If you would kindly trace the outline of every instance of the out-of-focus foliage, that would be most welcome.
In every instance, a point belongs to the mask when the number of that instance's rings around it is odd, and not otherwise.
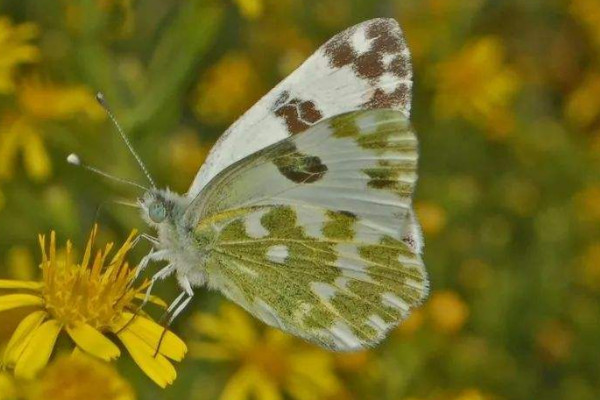
[[[533,399],[600,399],[600,323],[600,152],[600,3],[596,0],[326,0],[315,2],[295,0],[121,0],[5,1],[0,2],[0,278],[39,279],[36,234],[55,229],[60,239],[73,238],[80,249],[95,220],[103,226],[102,239],[123,240],[132,227],[145,228],[134,210],[110,202],[115,199],[135,199],[139,192],[66,165],[65,156],[78,152],[84,161],[116,175],[143,182],[142,175],[92,96],[101,89],[158,183],[184,193],[210,147],[226,126],[333,34],[353,24],[377,16],[393,16],[402,23],[416,66],[413,122],[421,140],[420,178],[416,202],[426,238],[425,258],[432,282],[432,297],[379,348],[355,354],[331,354],[269,330],[227,306],[221,296],[203,291],[174,328],[195,350],[179,368],[175,385],[161,390],[124,357],[116,365],[118,372],[94,365],[83,368],[91,388],[111,382],[119,388],[102,399],[243,399],[252,392],[257,400],[294,399],[452,400]],[[19,382],[0,371],[0,399],[34,398],[41,388],[56,389],[49,380],[59,379],[76,386],[81,377],[65,359],[59,358],[33,382]],[[24,314],[11,311],[0,316],[0,347],[4,346]],[[166,300],[178,293],[175,281],[167,280],[157,290]],[[239,331],[235,333],[220,325],[229,318]],[[66,391],[56,391],[52,399],[67,400]],[[137,258],[149,249],[142,243],[135,249]]]

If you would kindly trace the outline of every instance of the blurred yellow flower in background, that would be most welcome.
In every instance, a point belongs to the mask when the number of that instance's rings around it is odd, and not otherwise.
[[[297,400],[312,400],[334,395],[340,389],[340,383],[334,372],[335,364],[333,354],[310,346],[278,330],[268,328],[262,333],[248,314],[239,308],[230,304],[223,304],[218,315],[203,313],[195,314],[192,321],[194,329],[204,338],[190,344],[190,351],[193,356],[202,359],[235,363],[238,369],[229,380],[220,397],[221,400],[242,400],[246,399],[279,400],[284,399],[284,393]]]
[[[38,48],[28,42],[38,37],[38,27],[32,23],[26,23],[15,25],[6,17],[0,15],[0,94],[4,94],[13,92],[15,88],[15,72],[20,64],[29,63],[39,60],[40,55]]]
[[[132,387],[116,370],[112,365],[98,360],[79,352],[69,355],[62,355],[52,362],[36,379],[27,381],[14,379],[9,373],[0,372],[0,400],[94,400],[135,400],[136,396]]]
[[[432,324],[435,329],[443,333],[447,333],[451,334],[460,331],[464,325],[469,315],[469,309],[467,305],[458,294],[452,291],[435,291],[432,295],[426,306]]]
[[[565,112],[568,119],[579,129],[584,129],[593,128],[600,117],[600,74],[596,73],[589,73],[582,81],[580,85],[570,95],[565,106]]]
[[[491,36],[479,38],[472,42],[467,44],[454,56],[438,65],[435,72],[436,92],[434,103],[435,113],[441,119],[460,117],[474,124],[485,131],[492,138],[501,138],[507,135],[514,127],[513,115],[510,109],[520,85],[519,76],[514,68],[505,63],[504,46],[499,38]]]
[[[431,235],[433,236],[439,234],[444,228],[446,224],[446,213],[444,209],[436,203],[420,201],[415,203],[415,209],[423,230],[426,235]]]
[[[29,78],[20,83],[17,98],[20,108],[20,113],[5,113],[0,122],[0,179],[6,179],[12,177],[20,153],[22,153],[25,169],[31,179],[44,180],[51,174],[51,162],[44,141],[44,128],[41,124],[45,121],[62,121],[74,118],[80,115],[84,115],[93,120],[102,120],[105,116],[100,106],[96,103],[93,93],[85,87],[80,85],[73,86],[59,85],[43,82],[37,78]]]
[[[573,196],[573,203],[577,217],[582,221],[592,224],[596,224],[600,222],[600,185],[595,184],[585,187]]]
[[[211,124],[230,124],[256,101],[261,93],[260,76],[248,56],[242,53],[231,53],[226,55],[208,70],[197,85],[194,106],[195,111],[202,121]]]
[[[593,290],[600,290],[600,242],[593,242],[584,249],[583,253],[579,258],[577,272],[578,270],[578,280],[581,285]]]
[[[565,361],[571,355],[571,351],[573,340],[573,333],[564,325],[560,321],[548,321],[538,328],[536,335],[536,343],[541,356],[547,363],[555,363]]]
[[[462,392],[453,399],[456,400],[487,400],[491,398],[487,396],[486,396],[477,389],[467,389]]]
[[[484,3],[484,0],[423,0],[418,2],[404,1],[398,1],[394,2],[397,17],[407,35],[413,60],[417,67],[429,68],[428,64],[436,53],[440,53],[454,45],[456,38],[456,29],[465,25],[473,19]]]
[[[136,396],[130,384],[109,364],[79,353],[67,356],[62,356],[53,361],[32,384],[28,391],[27,400],[135,400]]]
[[[182,191],[187,191],[189,184],[194,178],[199,168],[204,161],[211,147],[211,145],[201,143],[196,132],[190,129],[186,129],[173,135],[169,143],[169,152],[170,164],[174,173],[172,177],[172,188],[179,189]]]
[[[570,0],[570,11],[572,15],[580,21],[588,31],[592,40],[600,50],[600,3],[596,0]]]
[[[262,16],[265,7],[264,0],[233,0],[238,7],[242,16],[247,19],[252,20],[260,18]]]
[[[29,117],[41,120],[52,120],[57,121],[71,119],[79,115],[85,116],[92,120],[103,120],[106,114],[96,101],[94,93],[84,85],[60,85],[45,81],[37,77],[31,77],[24,80],[20,86],[17,95],[18,102],[23,113]]]
[[[32,311],[21,321],[6,347],[2,365],[14,368],[16,376],[31,379],[46,366],[61,331],[66,331],[79,350],[103,360],[109,361],[120,356],[121,350],[105,335],[111,333],[118,337],[140,368],[153,380],[162,387],[172,383],[176,376],[176,371],[168,359],[179,361],[184,357],[186,346],[177,336],[167,331],[158,354],[154,355],[164,329],[145,315],[136,315],[139,301],[143,298],[145,285],[133,287],[136,271],[129,268],[125,258],[131,248],[135,230],[112,258],[107,259],[113,245],[109,244],[93,256],[92,247],[97,231],[96,227],[92,230],[80,265],[73,261],[71,242],[67,242],[64,261],[58,261],[55,234],[51,233],[49,248],[44,237],[40,237],[42,252],[41,268],[43,276],[42,282],[32,281],[0,280],[0,290],[17,290],[17,293],[0,296],[0,311],[27,307]],[[152,297],[153,302],[163,306],[164,302]]]
[[[423,324],[424,320],[424,314],[422,309],[416,309],[412,311],[409,317],[399,325],[396,331],[401,334],[409,335],[413,334],[419,330]]]

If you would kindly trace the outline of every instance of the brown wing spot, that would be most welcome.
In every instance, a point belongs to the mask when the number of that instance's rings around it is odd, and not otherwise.
[[[286,91],[281,94],[275,103],[274,113],[276,115],[284,120],[288,129],[291,134],[296,134],[302,132],[315,123],[322,119],[323,117],[322,113],[317,109],[315,103],[311,101],[307,101],[296,98],[290,99],[290,94]]]
[[[414,238],[408,235],[402,238],[402,242],[403,242],[408,246],[414,251],[418,250],[417,249],[417,244]]]
[[[347,65],[351,64],[355,59],[357,55],[353,49],[347,38],[339,37],[341,38],[335,38],[333,39],[325,45],[325,53],[329,59],[330,65],[335,68],[340,68]]]
[[[408,78],[411,74],[410,67],[410,61],[403,56],[400,55],[394,58],[388,67],[388,71],[400,78]]]
[[[282,149],[284,154],[273,160],[273,162],[283,176],[296,183],[312,183],[321,179],[328,170],[327,166],[323,163],[319,157],[307,155],[299,152],[297,148],[293,142],[285,142]]]
[[[374,51],[369,51],[359,56],[356,60],[354,64],[354,71],[360,76],[367,79],[373,79],[377,78],[382,75],[385,71],[382,58],[382,54]]]
[[[403,105],[408,104],[409,100],[409,91],[406,85],[401,84],[397,89],[390,93],[386,93],[386,92],[379,88],[375,90],[373,95],[371,99],[364,105],[366,109],[393,108]]]
[[[372,39],[388,33],[394,29],[397,25],[391,20],[387,19],[381,19],[374,22],[367,27],[366,35],[368,39]]]

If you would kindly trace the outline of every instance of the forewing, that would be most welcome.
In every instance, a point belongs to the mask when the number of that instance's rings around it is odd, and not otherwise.
[[[426,296],[428,284],[418,245],[412,240],[410,207],[413,190],[416,182],[417,141],[403,113],[391,109],[349,113],[320,123],[301,134],[291,137],[258,152],[231,166],[214,178],[190,207],[187,216],[195,227],[196,240],[205,254],[208,283],[266,323],[331,349],[350,350],[362,348],[379,342],[388,330],[397,325]]]
[[[350,111],[385,108],[401,111],[408,119],[410,108],[412,80],[412,71],[409,51],[398,23],[392,19],[373,19],[355,26],[335,36],[315,52],[307,61],[260,100],[224,133],[212,149],[189,190],[187,195],[193,198],[218,173],[235,162],[255,152],[290,136],[302,132],[319,121]]]

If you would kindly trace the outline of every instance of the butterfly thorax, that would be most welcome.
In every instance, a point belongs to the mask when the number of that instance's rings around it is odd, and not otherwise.
[[[195,286],[202,286],[206,280],[203,265],[205,252],[203,248],[199,248],[193,233],[195,223],[187,217],[186,211],[191,201],[186,197],[167,190],[150,189],[140,201],[143,219],[157,231],[158,242],[157,249],[165,251],[164,259],[176,267],[178,277],[185,276]]]

